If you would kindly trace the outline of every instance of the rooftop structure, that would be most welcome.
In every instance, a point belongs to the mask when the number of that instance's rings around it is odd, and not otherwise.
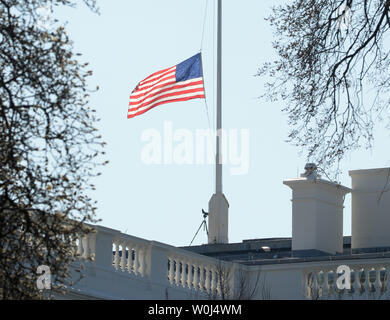
[[[73,265],[75,270],[82,263],[85,267],[85,277],[72,288],[68,288],[67,295],[58,298],[86,299],[220,299],[224,298],[271,299],[390,299],[390,168],[350,171],[353,186],[349,188],[320,178],[314,165],[308,165],[300,178],[285,180],[284,184],[292,189],[292,238],[251,239],[238,243],[224,243],[178,248],[154,241],[150,241],[123,234],[119,231],[99,226],[94,226],[96,232],[79,241],[80,260]],[[352,236],[343,236],[343,215],[344,195],[352,192]],[[243,291],[243,281],[249,289],[254,295],[248,296]],[[92,256],[94,261],[86,260]],[[339,281],[343,276],[344,282]]]

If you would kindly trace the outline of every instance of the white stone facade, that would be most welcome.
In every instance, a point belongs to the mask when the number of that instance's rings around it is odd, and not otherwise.
[[[138,238],[101,226],[93,226],[96,232],[79,241],[78,253],[81,258],[72,266],[75,270],[83,264],[85,277],[69,288],[65,296],[58,295],[57,299],[155,299],[159,300],[182,299],[312,299],[390,299],[390,249],[390,234],[389,189],[386,185],[389,181],[390,169],[369,170],[351,171],[352,181],[352,190],[320,179],[314,180],[305,178],[286,180],[285,184],[293,188],[293,222],[291,256],[278,259],[261,259],[243,262],[225,261],[161,243]],[[340,229],[344,196],[348,191],[352,191],[352,247],[346,249]],[[351,269],[351,289],[339,290],[336,284],[337,268],[343,264]],[[294,250],[317,250],[326,254],[318,256],[294,256]],[[76,280],[79,274],[73,271],[72,276]],[[93,261],[89,261],[87,257],[93,257]],[[303,232],[310,227],[310,232]]]

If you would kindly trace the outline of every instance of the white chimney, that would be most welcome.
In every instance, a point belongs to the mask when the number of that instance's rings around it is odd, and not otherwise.
[[[350,189],[335,183],[321,179],[317,172],[317,167],[313,164],[307,164],[305,167],[306,172],[299,178],[286,180],[282,182],[293,190],[292,197],[292,245],[293,255],[297,255],[304,250],[315,250],[319,253],[323,253],[334,254],[343,252],[343,210],[344,198],[346,194],[350,192]]]
[[[383,168],[381,169],[357,170],[348,172],[352,179],[352,249],[361,249],[381,247],[390,247],[390,168]]]

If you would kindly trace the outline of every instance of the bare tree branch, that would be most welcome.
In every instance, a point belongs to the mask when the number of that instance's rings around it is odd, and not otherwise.
[[[49,265],[55,286],[66,284],[70,263],[73,259],[77,238],[91,231],[82,222],[97,222],[94,217],[95,203],[88,195],[94,188],[90,180],[99,174],[95,169],[102,164],[97,158],[102,154],[103,143],[94,126],[98,120],[88,101],[89,92],[86,80],[93,73],[79,62],[64,27],[55,22],[47,29],[38,28],[39,16],[36,9],[46,6],[50,7],[62,5],[74,6],[76,2],[68,0],[0,0],[0,211],[0,297],[4,299],[27,299],[44,297],[36,285],[36,270],[39,265]],[[92,10],[97,12],[95,0],[83,0]]]
[[[347,152],[363,146],[368,148],[372,147],[374,119],[381,118],[382,113],[388,110],[390,99],[389,44],[386,38],[389,28],[390,1],[376,0],[291,0],[289,4],[273,8],[273,13],[268,19],[273,27],[276,38],[273,45],[280,58],[272,63],[265,63],[257,75],[268,75],[272,81],[266,83],[266,97],[272,100],[281,99],[287,104],[283,110],[289,115],[290,131],[288,141],[306,150],[308,160],[318,163],[324,167],[330,167],[341,160]],[[347,15],[352,16],[349,22]]]

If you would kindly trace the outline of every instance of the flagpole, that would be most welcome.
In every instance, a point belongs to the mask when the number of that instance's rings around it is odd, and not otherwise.
[[[229,204],[223,192],[222,185],[222,156],[221,152],[222,148],[222,74],[222,0],[217,0],[218,1],[217,36],[217,93],[216,97],[217,111],[217,118],[216,151],[216,190],[209,202],[209,223],[208,244],[223,244],[228,243],[228,212]]]
[[[222,73],[222,0],[218,0],[218,8],[217,45],[217,126],[216,149],[216,193],[221,195],[222,191],[222,161],[221,157],[222,135]]]

